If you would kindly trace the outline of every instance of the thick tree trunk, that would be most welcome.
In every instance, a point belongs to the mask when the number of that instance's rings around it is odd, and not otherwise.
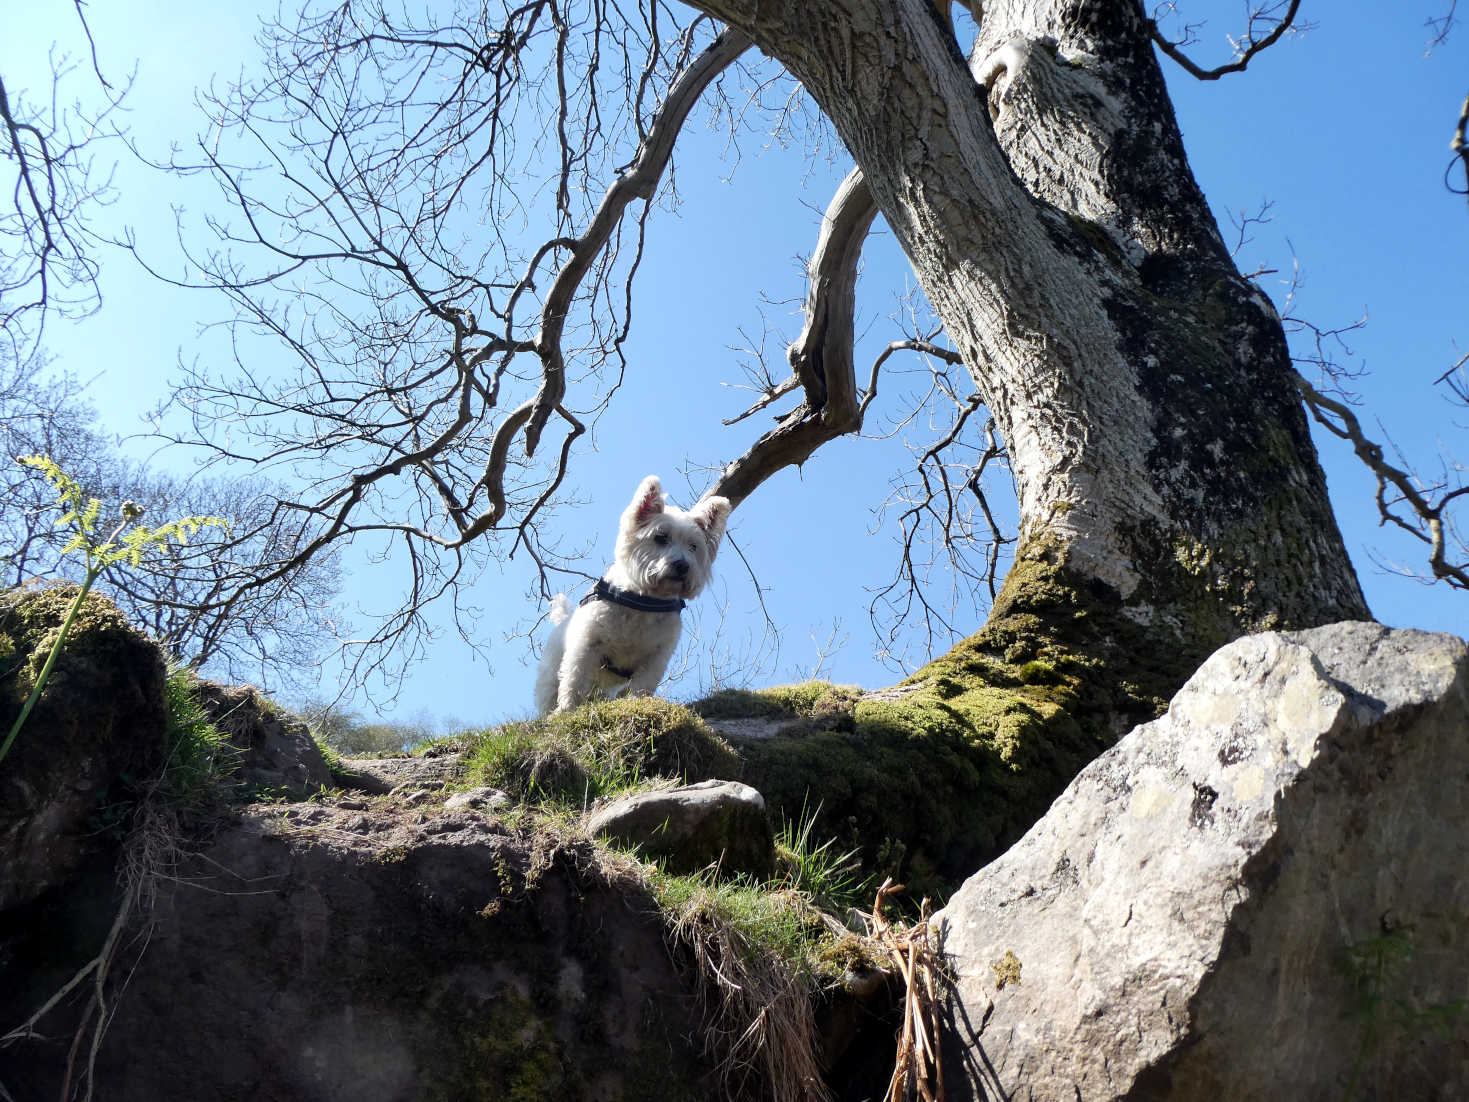
[[[1327,501],[1324,483],[1293,386],[1281,323],[1267,299],[1235,270],[1188,167],[1140,5],[1130,0],[1016,0],[986,4],[974,55],[966,66],[944,21],[916,0],[861,3],[701,4],[744,30],[799,77],[835,123],[1003,431],[1018,486],[1022,558],[1046,560],[1080,584],[1115,595],[1119,613],[1201,652],[1249,629],[1302,626],[1367,614]]]
[[[1134,724],[1152,717],[1207,654],[1241,633],[1365,617],[1368,612],[1336,526],[1296,391],[1281,323],[1267,298],[1237,272],[1189,169],[1140,4],[1133,0],[990,0],[971,59],[963,58],[945,21],[919,0],[708,0],[697,5],[742,30],[798,77],[834,122],[1003,432],[1016,480],[1022,530],[1016,560],[985,628],[891,691],[795,708],[797,737],[743,743],[748,779],[790,815],[821,802],[829,825],[848,824],[854,840],[906,854],[905,877],[940,884],[966,874],[1020,836],[1078,769]],[[715,700],[708,709],[738,711],[749,702]]]

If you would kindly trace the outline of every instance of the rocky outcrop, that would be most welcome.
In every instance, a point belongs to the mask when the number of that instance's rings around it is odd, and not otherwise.
[[[0,766],[0,911],[24,902],[68,880],[87,857],[113,848],[127,825],[121,821],[137,787],[157,776],[165,753],[164,662],[158,647],[130,626],[110,601],[92,592],[81,607],[37,703]],[[23,587],[0,595],[0,741],[8,734],[50,652],[78,589],[73,585]]]
[[[98,1053],[95,1096],[117,1102],[350,1099],[363,1102],[562,1099],[702,1101],[710,1091],[698,1040],[690,1036],[699,1011],[664,942],[664,924],[642,882],[588,842],[514,831],[468,810],[419,809],[388,797],[293,805],[253,804],[218,824],[211,842],[156,873],[153,905],[139,923],[151,936],[121,944],[111,971],[129,977]],[[9,1029],[43,1003],[102,942],[107,922],[96,917],[110,895],[100,877],[95,891],[78,890],[6,915],[0,974],[0,1023]],[[0,1081],[15,1099],[58,1098],[90,982],[44,1019],[34,1038],[0,1049]],[[80,1082],[87,1045],[71,1079]]]
[[[258,794],[304,800],[334,782],[327,762],[314,741],[306,724],[285,712],[252,686],[227,687],[214,682],[199,680],[190,688],[203,713],[225,736],[238,753],[236,780]]]
[[[444,805],[446,810],[467,809],[476,809],[489,811],[502,810],[510,806],[512,802],[508,794],[498,789],[485,786],[479,786],[474,788],[458,792],[447,798]]]
[[[1180,691],[1165,717],[1135,730],[1083,772],[1021,842],[968,881],[940,914],[957,975],[948,1079],[949,1099],[1102,1100],[1461,1099],[1469,1096],[1469,657],[1462,641],[1350,622],[1305,632],[1249,637],[1220,650]]]
[[[335,780],[341,785],[376,794],[411,791],[437,792],[459,779],[463,772],[463,760],[457,754],[431,757],[342,758]]]
[[[748,873],[762,879],[771,873],[774,862],[774,835],[761,794],[749,786],[733,781],[708,780],[690,785],[621,797],[591,815],[586,825],[590,834],[636,849],[645,858],[657,861],[674,873],[692,873],[713,865],[728,873]]]

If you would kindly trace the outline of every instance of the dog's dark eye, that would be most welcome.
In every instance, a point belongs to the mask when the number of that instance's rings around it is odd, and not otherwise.
[[[670,539],[666,533],[660,531],[654,534],[653,540],[657,546],[666,546],[670,543]]]

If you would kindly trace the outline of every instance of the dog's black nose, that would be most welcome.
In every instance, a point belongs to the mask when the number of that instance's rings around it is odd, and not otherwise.
[[[672,569],[674,576],[680,580],[686,579],[689,573],[689,564],[685,561],[681,560],[674,563]]]

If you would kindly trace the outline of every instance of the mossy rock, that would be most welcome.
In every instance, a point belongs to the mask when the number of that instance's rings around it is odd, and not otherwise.
[[[500,788],[523,800],[547,800],[579,806],[590,799],[661,777],[687,783],[711,779],[738,779],[741,767],[737,756],[700,716],[677,704],[650,696],[596,702],[537,720],[509,723],[462,738],[465,743],[468,781]]]
[[[112,602],[94,592],[84,600],[36,705],[0,767],[0,904],[1,908],[31,899],[47,888],[64,882],[88,854],[117,841],[140,787],[155,778],[162,768],[166,743],[165,660],[158,646],[129,625]],[[8,733],[37,680],[79,589],[73,585],[23,587],[0,594],[0,730]]]
[[[235,751],[234,770],[238,774],[236,783],[248,794],[303,799],[333,784],[332,768],[304,722],[286,712],[259,690],[250,686],[227,686],[194,677],[189,683],[190,693],[206,717],[218,727]]]

